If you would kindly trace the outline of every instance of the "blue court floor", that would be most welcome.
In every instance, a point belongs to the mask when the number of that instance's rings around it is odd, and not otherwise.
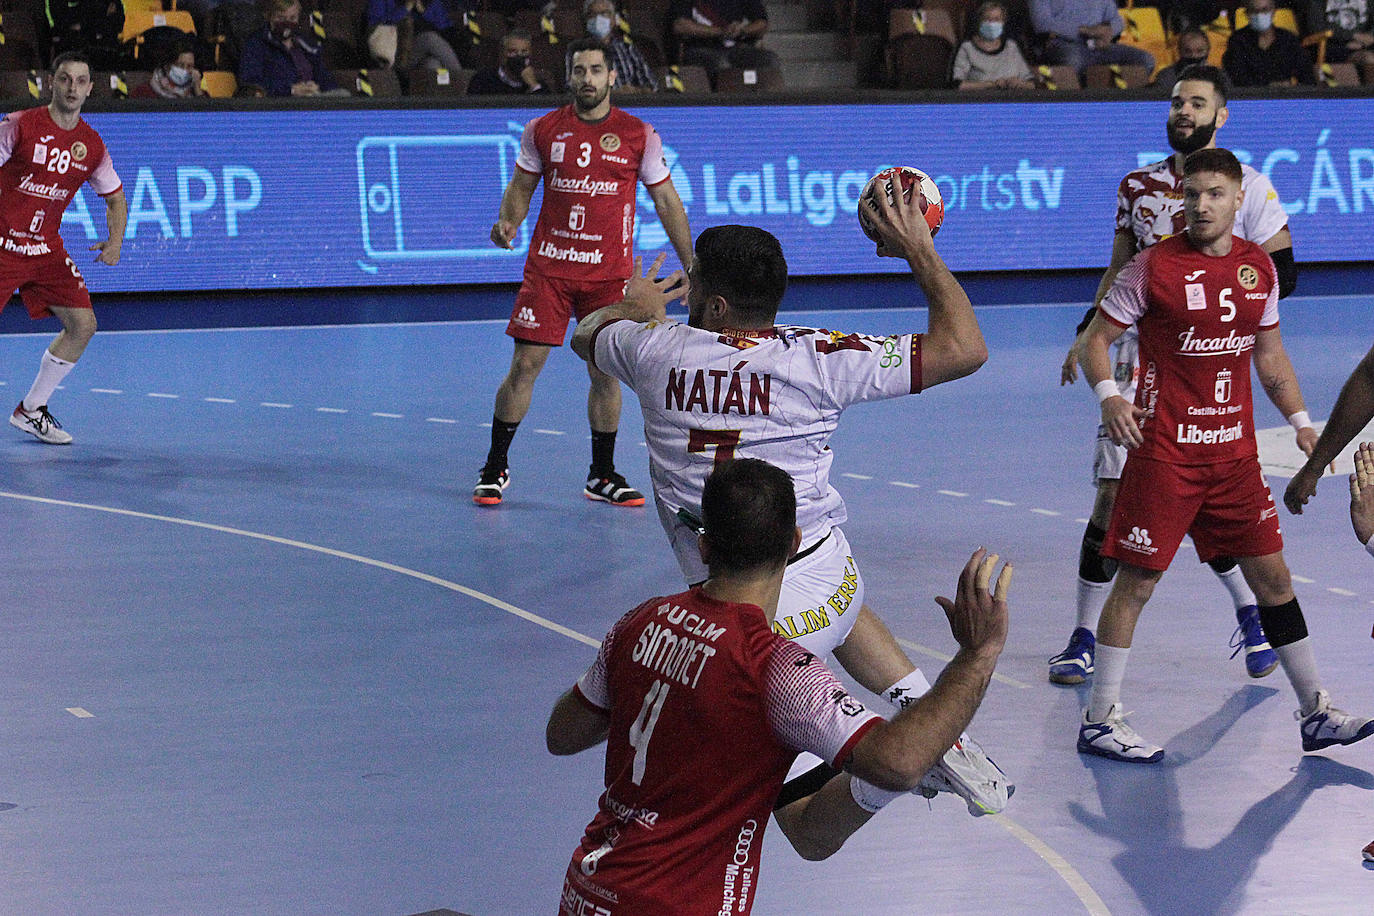
[[[554,759],[542,748],[551,703],[584,670],[610,623],[644,598],[682,588],[652,509],[617,509],[586,501],[585,369],[567,350],[551,357],[512,452],[513,484],[499,510],[473,507],[469,493],[487,446],[492,397],[510,356],[502,322],[101,334],[51,404],[76,443],[47,448],[8,428],[0,437],[0,563],[6,571],[0,631],[0,912],[8,914],[413,914],[442,909],[474,915],[554,913],[566,861],[601,791],[601,753]],[[1226,646],[1234,625],[1229,599],[1185,546],[1143,617],[1124,690],[1134,726],[1169,750],[1164,765],[1140,768],[1080,757],[1073,748],[1083,691],[1049,685],[1044,665],[1071,631],[1078,544],[1092,497],[1089,474],[1096,407],[1086,387],[1060,388],[1059,365],[1083,306],[1022,305],[979,309],[993,357],[978,374],[920,396],[852,409],[834,440],[836,482],[850,504],[847,531],[867,581],[869,600],[933,680],[954,644],[932,596],[949,593],[968,553],[984,544],[1014,561],[1011,640],[972,731],[1019,785],[1004,816],[972,819],[957,798],[898,799],[827,863],[803,863],[774,829],[768,833],[757,914],[1350,914],[1374,912],[1374,877],[1359,852],[1374,836],[1374,743],[1302,756],[1292,694],[1280,673],[1252,682]],[[1306,515],[1283,518],[1287,550],[1327,684],[1339,706],[1374,714],[1374,563],[1349,532],[1344,478],[1326,480]],[[1314,417],[1325,417],[1344,379],[1374,339],[1374,297],[1285,301],[1283,332]],[[0,404],[18,401],[35,372],[47,335],[0,335]],[[920,309],[787,314],[787,320],[882,333],[926,325]],[[1280,490],[1294,449],[1267,401],[1256,407],[1272,484]],[[626,395],[618,464],[634,484],[648,487],[637,407]]]

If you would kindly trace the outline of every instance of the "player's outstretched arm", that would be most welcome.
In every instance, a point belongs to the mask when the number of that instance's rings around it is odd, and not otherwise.
[[[851,776],[844,772],[830,779],[815,793],[774,811],[774,816],[780,828],[800,857],[809,861],[824,860],[838,851],[849,837],[877,813],[868,811],[855,802],[850,788]]]
[[[608,712],[594,709],[576,698],[570,688],[556,701],[546,727],[546,746],[553,755],[571,755],[594,746],[607,739],[610,717]]]
[[[921,344],[921,388],[927,388],[971,374],[987,361],[988,351],[969,298],[937,252],[915,192],[909,198],[896,190],[897,176],[889,179],[889,193],[867,196],[858,205],[868,208],[868,216],[880,239],[877,252],[880,257],[899,257],[905,259],[926,296],[929,308],[929,326]]]
[[[1304,454],[1310,457],[1319,438],[1307,417],[1299,384],[1291,362],[1283,346],[1279,329],[1275,326],[1267,329],[1260,329],[1257,334],[1253,359],[1259,380],[1270,400],[1286,419],[1295,426],[1297,444]]]
[[[1363,544],[1368,545],[1374,536],[1374,443],[1362,442],[1355,453],[1355,472],[1350,475],[1349,481],[1351,501],[1350,506],[1350,514],[1353,528],[1357,538]]]
[[[681,268],[685,271],[691,268],[694,255],[692,239],[687,215],[678,193],[670,178],[647,189],[661,223],[678,257]]]
[[[1345,383],[1330,416],[1305,465],[1294,477],[1285,491],[1284,502],[1289,511],[1301,515],[1302,508],[1315,492],[1324,468],[1333,462],[1340,452],[1374,417],[1374,348],[1370,349]]]
[[[517,229],[527,216],[531,200],[541,177],[516,168],[515,173],[503,194],[497,220],[493,225],[490,235],[492,242],[498,247],[509,249],[513,247],[513,242]]]
[[[103,241],[91,246],[89,250],[98,252],[96,259],[102,263],[111,266],[117,265],[120,259],[122,245],[127,224],[127,202],[123,191],[119,190],[105,197],[108,237]]]
[[[1084,343],[1081,356],[1085,380],[1091,385],[1100,403],[1102,423],[1113,443],[1129,448],[1139,447],[1145,441],[1138,423],[1147,413],[1121,396],[1111,373],[1110,346],[1125,330],[1098,313],[1084,332]]]
[[[599,309],[578,323],[569,344],[577,355],[585,360],[591,360],[593,342],[598,329],[610,321],[624,319],[640,322],[666,319],[666,305],[683,295],[684,277],[682,271],[675,271],[662,279],[657,276],[666,258],[666,253],[659,253],[647,272],[642,275],[642,257],[635,257],[633,274],[626,285],[625,297],[621,302]]]
[[[896,792],[913,789],[964,730],[981,702],[1006,639],[1008,623],[1007,597],[1012,573],[1011,564],[1004,565],[993,587],[992,576],[998,557],[981,548],[970,559],[960,576],[955,599],[935,598],[948,616],[951,631],[961,648],[929,692],[888,722],[876,724],[861,738],[845,768],[878,787]]]

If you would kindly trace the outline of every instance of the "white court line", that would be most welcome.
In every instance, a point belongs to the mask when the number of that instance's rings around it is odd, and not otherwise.
[[[426,417],[425,422],[444,424],[456,424],[458,421],[454,419],[434,417]]]
[[[1327,591],[1337,595],[1348,597],[1356,597],[1357,593],[1343,588],[1333,587],[1327,587]]]
[[[132,518],[161,522],[238,536],[312,552],[407,576],[475,599],[517,617],[594,648],[600,648],[600,642],[577,631],[455,582],[387,562],[306,542],[267,534],[180,518],[111,507],[0,491],[0,497],[39,504],[81,509]],[[994,815],[995,819],[1015,837],[1045,861],[1079,898],[1091,916],[1110,916],[1110,912],[1084,878],[1061,856],[1027,829],[1003,815]],[[904,639],[898,639],[899,643],[925,654],[948,661],[951,657]],[[1020,688],[1031,686],[993,672],[993,679]],[[70,710],[74,716],[86,712],[78,707]]]
[[[179,394],[169,393],[151,392],[146,395],[151,398],[172,399],[178,399],[181,397]]]
[[[927,656],[946,662],[952,661],[953,656],[901,637],[894,637],[899,644]],[[992,679],[1006,685],[1020,689],[1029,689],[1032,685],[1020,681],[1014,678],[994,672]]]
[[[566,431],[551,429],[537,428],[533,432],[541,434],[559,436],[566,435]],[[485,424],[489,426],[491,424]]]
[[[231,404],[237,403],[238,402],[234,399],[215,397],[205,397],[203,400],[210,403]]]
[[[985,503],[998,506],[1007,507],[1014,507],[1016,503],[999,499],[989,498],[982,501]]]
[[[951,490],[941,489],[936,491],[942,495],[953,497],[966,497],[969,495],[965,492],[955,491]]]
[[[843,477],[858,480],[871,480],[874,478],[870,475],[865,475],[854,473],[850,473],[846,472],[841,475]]]
[[[1292,581],[1302,584],[1315,584],[1315,580],[1296,574],[1290,574]]]
[[[68,707],[64,710],[78,718],[95,718],[94,714],[81,707]]]
[[[124,394],[123,390],[118,389],[96,388],[91,388],[89,392],[93,393],[119,395]]]
[[[919,484],[901,481],[889,481],[889,484],[897,487],[915,489],[920,488]]]
[[[315,407],[316,412],[335,414],[344,414],[348,412],[347,409],[327,407]]]
[[[293,408],[292,404],[276,402],[260,402],[259,406],[271,408],[288,409]]]
[[[372,412],[372,416],[381,418],[398,419],[403,418],[403,415],[394,413],[378,412]]]
[[[243,537],[286,546],[350,561],[410,577],[478,600],[498,609],[594,648],[599,648],[599,641],[547,619],[455,582],[395,564],[310,543],[247,530],[196,521],[177,517],[152,514],[117,508],[27,495],[0,490],[0,497],[40,504],[74,508],[179,525]]]
[[[1054,517],[1060,516],[1062,514],[1057,511],[1040,508],[1033,508],[1029,510],[1033,513]]]

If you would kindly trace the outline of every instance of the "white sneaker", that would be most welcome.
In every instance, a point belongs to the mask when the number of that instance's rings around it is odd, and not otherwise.
[[[1077,752],[1092,754],[1120,761],[1136,763],[1157,763],[1164,757],[1164,749],[1147,743],[1126,722],[1120,704],[1113,704],[1105,720],[1101,722],[1091,722],[1085,709],[1077,743]]]
[[[980,746],[966,735],[960,739],[925,776],[914,791],[926,798],[933,798],[939,792],[948,792],[959,796],[965,800],[970,814],[975,817],[998,813],[1004,809],[1015,788],[996,764],[987,757]]]
[[[32,411],[25,410],[21,401],[11,414],[9,421],[11,425],[36,437],[41,441],[49,444],[62,445],[70,444],[74,438],[62,429],[60,424],[49,412],[45,404]]]
[[[1309,752],[1335,745],[1349,745],[1361,740],[1374,733],[1374,720],[1351,715],[1330,705],[1330,699],[1326,690],[1319,690],[1317,696],[1317,707],[1305,717],[1299,709],[1294,716],[1300,721],[1303,752]]]

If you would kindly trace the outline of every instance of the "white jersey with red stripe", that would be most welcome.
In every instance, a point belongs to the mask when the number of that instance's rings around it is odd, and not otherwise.
[[[673,320],[643,323],[620,320],[599,327],[592,346],[593,365],[633,388],[643,411],[653,489],[661,518],[688,583],[703,581],[708,574],[697,553],[697,535],[676,517],[680,509],[699,517],[703,483],[716,462],[735,457],[761,458],[791,475],[797,492],[797,523],[802,531],[802,550],[814,545],[847,518],[844,502],[828,478],[833,458],[828,444],[844,409],[855,403],[896,397],[921,391],[921,335],[911,334],[878,337],[788,326],[742,331],[706,331]]]

